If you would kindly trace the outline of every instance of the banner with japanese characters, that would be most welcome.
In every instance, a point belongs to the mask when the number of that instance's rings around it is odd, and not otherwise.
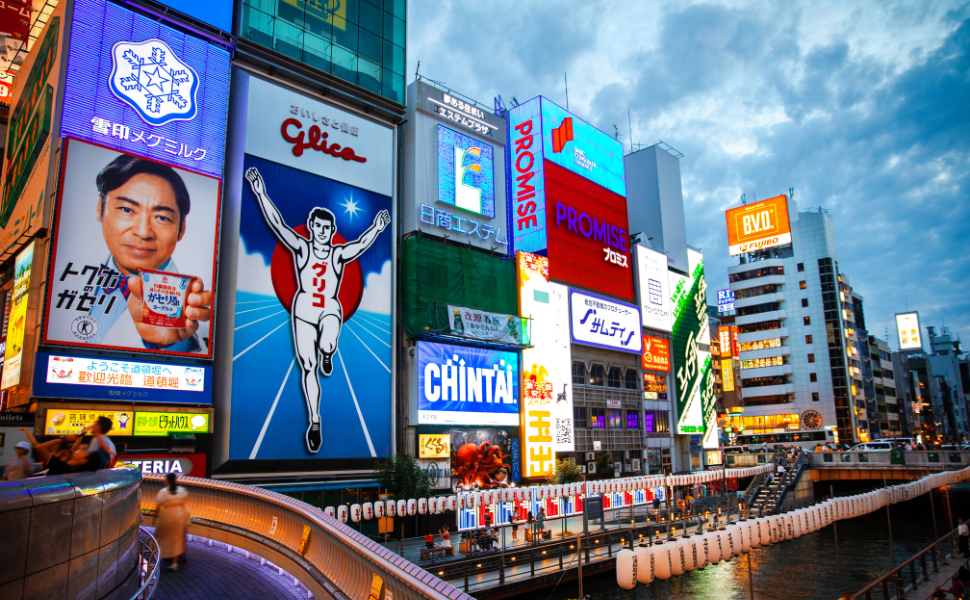
[[[86,140],[215,177],[222,177],[228,104],[230,56],[228,49],[218,44],[190,35],[106,0],[74,0],[60,134]]]
[[[641,326],[639,309],[635,306],[586,293],[570,290],[571,327],[572,339],[576,343],[608,349],[640,354],[642,350]]]
[[[213,304],[221,180],[77,140],[67,140],[54,234],[52,266],[48,290],[44,343],[206,357],[211,357],[210,319]],[[163,309],[179,319],[151,320],[151,314]]]
[[[449,325],[449,333],[455,336],[501,344],[518,345],[529,345],[528,321],[517,316],[489,312],[461,306],[448,305]]]
[[[520,251],[517,255],[517,272],[520,314],[531,320],[531,348],[524,349],[522,355],[522,454],[523,476],[527,478],[549,476],[554,468],[556,451],[571,452],[575,449],[571,376],[571,348],[569,330],[568,290],[565,286],[549,281],[548,258]]]

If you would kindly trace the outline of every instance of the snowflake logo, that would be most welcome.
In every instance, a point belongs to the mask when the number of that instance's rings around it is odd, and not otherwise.
[[[110,79],[110,87],[115,96],[129,105],[150,125],[160,126],[172,121],[191,120],[197,115],[196,93],[199,86],[199,77],[195,70],[181,60],[164,41],[151,39],[141,42],[117,42],[112,49],[113,68]]]

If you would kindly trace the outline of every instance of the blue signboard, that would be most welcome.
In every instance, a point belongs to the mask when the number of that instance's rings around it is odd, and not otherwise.
[[[422,424],[519,425],[519,355],[513,352],[418,341],[418,422]]]
[[[230,33],[232,26],[233,8],[234,2],[230,0],[209,0],[205,2],[199,2],[195,0],[160,0],[161,3],[197,20],[198,20]]]
[[[495,217],[494,152],[492,146],[438,124],[438,201],[477,214],[488,217]]]
[[[226,48],[176,30],[118,5],[102,0],[77,0],[74,5],[61,126],[61,136],[71,136],[164,163],[222,178],[228,101],[230,55]]]
[[[72,355],[37,352],[35,357],[33,381],[33,396],[41,397],[127,402],[147,402],[197,404],[211,404],[212,394],[212,370],[210,366],[141,361],[93,356]]]
[[[717,299],[719,312],[726,312],[734,310],[735,296],[733,291],[729,289],[717,290]]]

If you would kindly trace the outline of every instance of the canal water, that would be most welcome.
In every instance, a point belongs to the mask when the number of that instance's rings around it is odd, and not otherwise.
[[[885,508],[874,513],[837,522],[842,586],[840,588],[838,564],[836,560],[835,529],[831,526],[793,540],[754,550],[749,554],[665,581],[656,580],[648,586],[638,584],[635,589],[627,591],[618,587],[614,572],[584,579],[584,594],[591,600],[646,600],[691,599],[750,600],[748,555],[753,562],[754,596],[757,600],[839,599],[842,587],[857,592],[892,569],[889,529]],[[929,494],[911,501],[892,505],[890,514],[896,564],[902,563],[935,540]],[[955,528],[958,517],[970,518],[970,482],[933,490],[932,494],[939,536],[949,530],[951,519]],[[529,594],[529,600],[568,600],[578,598],[577,582],[571,581],[552,591],[540,591]]]

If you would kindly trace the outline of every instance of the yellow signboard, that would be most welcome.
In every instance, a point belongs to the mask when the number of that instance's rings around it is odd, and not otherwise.
[[[49,435],[74,435],[79,433],[99,417],[108,417],[112,422],[112,428],[108,436],[121,436],[132,435],[135,412],[129,411],[90,410],[68,409],[47,409],[44,434]]]
[[[9,321],[2,378],[0,378],[0,389],[6,389],[20,385],[21,381],[21,366],[27,323],[28,296],[35,244],[31,242],[16,258],[14,268],[14,286],[9,317]]]
[[[733,367],[733,359],[729,358],[721,361],[723,392],[730,392],[735,390]]]
[[[419,458],[425,459],[438,458],[450,458],[450,434],[444,433],[442,434],[419,434]]]
[[[135,417],[134,436],[166,436],[172,433],[209,433],[210,429],[209,415],[205,413],[185,413],[137,411]]]

